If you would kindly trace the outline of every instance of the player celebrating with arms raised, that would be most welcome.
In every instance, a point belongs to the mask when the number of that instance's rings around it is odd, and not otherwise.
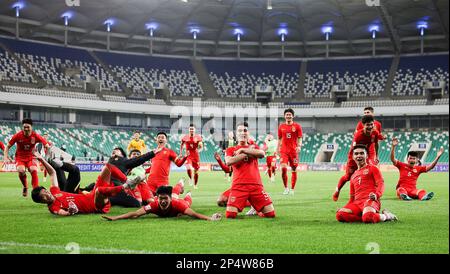
[[[284,112],[285,123],[281,124],[278,129],[278,139],[277,154],[281,156],[280,164],[281,162],[282,176],[283,182],[285,189],[283,193],[285,195],[290,194],[294,194],[294,191],[297,179],[297,170],[299,162],[299,155],[301,150],[303,134],[302,133],[302,128],[299,124],[294,122],[294,118],[295,112],[291,109],[286,109]],[[289,164],[292,170],[291,185],[291,189],[288,188],[288,184],[287,165]]]
[[[227,165],[233,167],[233,177],[231,189],[227,203],[226,214],[226,218],[236,218],[237,214],[243,210],[248,200],[253,208],[258,212],[262,213],[264,217],[275,218],[275,212],[273,204],[268,194],[265,192],[260,175],[258,165],[258,159],[264,158],[265,154],[256,144],[251,145],[247,144],[249,139],[248,124],[245,122],[237,124],[237,136],[238,146],[227,148],[225,161]]]
[[[195,133],[196,129],[194,124],[190,124],[189,129],[189,134],[184,136],[181,141],[180,154],[181,157],[183,149],[184,147],[188,156],[186,165],[189,178],[189,183],[190,185],[194,184],[194,189],[197,189],[198,180],[199,174],[198,176],[198,171],[200,167],[200,161],[199,150],[203,149],[202,137]],[[194,183],[192,183],[192,177],[194,177]],[[191,174],[194,173],[194,176]]]
[[[378,168],[374,165],[367,164],[367,148],[363,145],[355,145],[352,150],[353,154],[353,158],[356,163],[358,168],[351,177],[350,186],[350,200],[345,206],[337,211],[336,218],[339,222],[354,222],[375,223],[391,221],[396,221],[398,217],[386,210],[383,210],[381,214],[379,213],[381,206],[381,202],[380,200],[384,192],[384,180]]]
[[[395,150],[399,142],[397,138],[394,138],[392,142],[391,152],[390,156],[393,163],[395,167],[399,168],[400,175],[398,183],[396,187],[398,197],[403,200],[410,201],[408,200],[418,199],[422,201],[429,200],[434,196],[434,192],[427,192],[422,189],[417,189],[417,180],[420,174],[428,172],[434,168],[445,150],[441,147],[433,161],[429,166],[421,166],[417,165],[419,161],[418,153],[413,151],[409,151],[407,159],[407,163],[399,162],[395,157]]]
[[[15,144],[17,144],[16,155],[15,157],[17,170],[19,174],[19,178],[23,186],[22,194],[25,198],[28,194],[28,183],[26,173],[26,168],[31,173],[32,179],[32,185],[33,189],[39,186],[38,167],[37,163],[34,159],[32,151],[37,143],[42,143],[47,150],[50,146],[44,138],[38,134],[32,129],[33,121],[28,118],[22,120],[23,130],[15,134],[8,143],[5,149],[4,153],[5,161],[12,161],[9,156],[9,151],[11,147]]]

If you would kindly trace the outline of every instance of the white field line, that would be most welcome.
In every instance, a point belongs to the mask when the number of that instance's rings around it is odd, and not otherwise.
[[[127,254],[170,254],[167,252],[163,252],[143,250],[118,249],[113,248],[109,249],[105,249],[93,247],[88,247],[80,246],[75,243],[70,243],[66,245],[58,245],[38,244],[28,243],[6,242],[0,242],[0,250],[4,250],[13,247],[36,248],[56,250],[63,250],[67,253],[79,254],[83,251],[88,251],[96,253]]]

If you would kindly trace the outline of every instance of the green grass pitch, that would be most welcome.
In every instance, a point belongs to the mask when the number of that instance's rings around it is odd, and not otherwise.
[[[449,173],[435,173],[423,174],[419,180],[419,187],[437,193],[432,200],[424,202],[419,201],[405,202],[397,200],[395,193],[395,187],[398,177],[396,172],[385,172],[386,190],[382,200],[382,208],[388,208],[400,218],[399,222],[375,224],[346,224],[338,223],[335,218],[335,210],[346,203],[348,198],[348,184],[344,188],[337,204],[330,199],[341,172],[302,172],[299,177],[295,195],[284,196],[280,173],[275,184],[269,183],[263,173],[266,191],[270,193],[276,209],[276,219],[266,219],[258,217],[247,217],[242,214],[235,220],[224,219],[218,222],[208,222],[185,217],[164,219],[153,216],[146,216],[136,220],[125,220],[114,222],[105,221],[98,215],[78,215],[70,217],[59,217],[50,214],[45,205],[34,204],[30,197],[26,198],[21,197],[21,185],[15,173],[0,173],[0,253],[68,253],[72,251],[83,253],[246,253],[258,254],[299,253],[370,253],[374,248],[381,253],[449,253]],[[199,190],[193,190],[193,209],[201,213],[210,215],[216,212],[224,213],[224,209],[216,206],[217,195],[230,186],[221,172],[202,172],[200,175]],[[96,173],[82,173],[82,186],[96,179]],[[120,214],[133,210],[114,206],[109,214]],[[186,174],[172,172],[171,177],[172,184]],[[42,184],[48,187],[48,182]]]

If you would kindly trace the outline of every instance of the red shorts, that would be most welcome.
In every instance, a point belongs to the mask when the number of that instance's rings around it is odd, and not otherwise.
[[[396,190],[397,196],[400,200],[401,199],[400,194],[401,192],[398,190],[403,189],[405,191],[408,196],[414,199],[417,199],[418,197],[418,193],[423,190],[422,189],[418,189],[414,187],[397,187],[397,192]]]
[[[186,161],[186,164],[191,166],[195,171],[196,169],[196,171],[200,169],[200,161],[199,157],[195,157],[189,156],[188,157]]]
[[[276,156],[268,156],[266,157],[266,161],[267,167],[277,166],[276,165]]]
[[[23,167],[30,169],[28,168],[34,167],[38,168],[38,164],[37,160],[33,159],[16,159],[16,167],[21,166],[25,166]]]
[[[237,188],[232,188],[229,197],[228,201],[227,206],[236,207],[240,213],[245,208],[248,200],[250,204],[256,211],[261,212],[264,207],[272,204],[270,196],[266,193],[261,185],[250,185],[248,186],[240,186]]]
[[[148,188],[150,192],[153,196],[156,196],[156,190],[161,186],[168,186],[169,184],[169,182],[168,181],[160,182],[148,181],[147,184]]]
[[[295,152],[291,153],[287,153],[281,152],[280,159],[280,163],[283,164],[288,164],[292,167],[297,167],[299,162],[299,160],[298,153]]]
[[[370,207],[374,208],[378,213],[380,211],[381,205],[380,201],[374,201],[369,199],[365,201],[359,201],[349,202],[346,206],[345,204],[344,208],[352,210],[353,214],[357,215],[362,216],[363,211],[365,207]]]
[[[109,198],[107,204],[101,203],[96,204],[95,201],[95,191],[91,191],[90,193],[85,195],[82,199],[77,199],[76,203],[78,207],[79,211],[79,213],[108,213],[111,207],[111,204],[109,200]]]

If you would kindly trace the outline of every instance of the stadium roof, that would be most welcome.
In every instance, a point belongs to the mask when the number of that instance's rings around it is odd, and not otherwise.
[[[237,54],[236,28],[242,31],[240,45],[241,57],[279,57],[281,53],[280,29],[285,29],[287,33],[285,37],[285,57],[321,57],[325,55],[326,42],[323,28],[327,26],[333,27],[329,43],[330,56],[341,56],[370,55],[372,51],[372,34],[369,29],[374,25],[379,27],[376,40],[377,54],[416,53],[420,51],[419,21],[426,23],[424,48],[426,52],[448,51],[449,0],[245,0],[150,0],[19,0],[24,5],[20,11],[20,37],[51,42],[64,43],[64,20],[61,16],[66,12],[70,12],[68,41],[70,45],[105,49],[107,35],[105,21],[111,18],[111,50],[149,53],[150,35],[147,27],[154,26],[153,52],[158,54],[177,55],[192,55],[193,49],[192,29],[198,29],[196,44],[198,56],[233,57]],[[4,0],[0,2],[0,34],[14,36],[16,15],[12,6],[18,1]],[[68,4],[79,2],[81,5],[69,7]],[[268,3],[273,7],[268,9]]]

